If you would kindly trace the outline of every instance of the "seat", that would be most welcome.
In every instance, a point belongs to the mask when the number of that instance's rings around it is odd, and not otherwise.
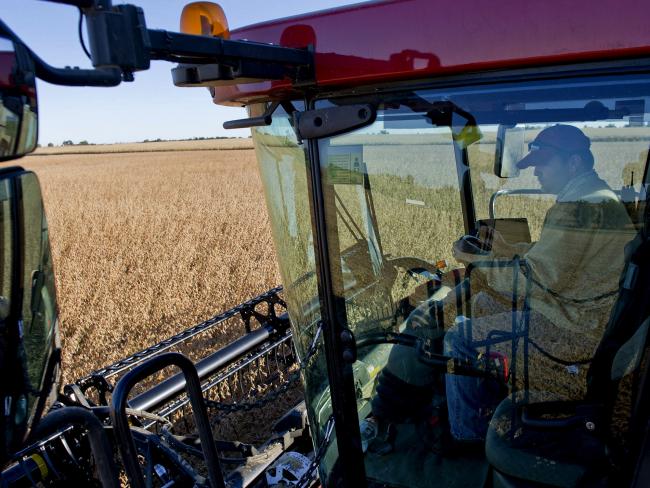
[[[537,392],[521,392],[511,395],[499,404],[490,422],[486,440],[486,457],[494,470],[495,486],[604,486],[612,482],[608,478],[613,469],[617,474],[617,485],[623,485],[626,473],[631,476],[632,470],[620,466],[637,458],[632,454],[638,442],[634,437],[635,420],[648,415],[632,398],[626,433],[612,419],[618,397],[622,390],[630,391],[633,398],[638,389],[627,380],[623,388],[623,379],[640,377],[639,370],[649,352],[648,331],[650,324],[650,304],[645,295],[650,287],[650,240],[648,234],[648,211],[643,227],[635,239],[626,246],[626,264],[619,283],[619,296],[614,306],[601,341],[593,356],[587,376],[587,390],[584,399],[579,401],[540,401],[544,394]],[[625,449],[621,452],[621,436],[625,437]]]
[[[544,486],[569,487],[577,486],[592,475],[593,466],[602,466],[606,458],[606,447],[604,442],[585,427],[591,416],[587,415],[577,421],[577,415],[571,416],[576,420],[563,427],[537,429],[522,421],[522,407],[515,404],[509,396],[498,406],[491,420],[486,439],[486,456],[489,463],[500,473],[508,478],[514,478],[512,485],[518,486],[515,480],[524,480]],[[564,412],[568,415],[574,412]]]

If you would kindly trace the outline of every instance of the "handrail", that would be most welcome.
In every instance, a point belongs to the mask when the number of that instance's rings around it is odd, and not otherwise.
[[[551,195],[551,193],[545,192],[540,189],[500,189],[493,193],[490,198],[489,203],[489,219],[495,219],[495,208],[496,200],[499,196],[508,195],[524,194],[545,195]],[[625,189],[617,190],[612,190],[612,192],[617,195],[620,199],[623,195]],[[640,193],[635,191],[633,187],[630,188],[634,191],[634,198],[638,197]]]
[[[488,210],[489,210],[489,219],[495,219],[495,209],[496,199],[500,196],[506,195],[523,194],[539,194],[537,195],[549,194],[539,189],[500,189],[493,193],[490,198]]]
[[[185,379],[185,385],[187,389],[200,439],[210,481],[213,488],[225,488],[225,484],[207,413],[206,405],[203,400],[200,380],[193,362],[181,354],[172,352],[158,355],[139,365],[128,373],[117,383],[109,409],[114,431],[127,475],[132,486],[139,488],[144,488],[145,484],[138,460],[138,452],[135,445],[126,411],[129,393],[137,383],[167,367],[173,365],[180,368]]]

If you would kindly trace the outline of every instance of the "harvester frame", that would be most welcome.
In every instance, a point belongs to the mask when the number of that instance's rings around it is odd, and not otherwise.
[[[117,387],[121,390],[120,398],[124,399],[126,383],[121,379],[138,368],[158,368],[157,363],[174,360],[172,351],[182,350],[192,340],[238,322],[242,329],[242,336],[211,354],[196,361],[196,376],[200,383],[200,395],[210,413],[209,420],[213,425],[229,414],[260,409],[298,385],[300,368],[292,346],[292,337],[281,294],[282,288],[277,287],[145,349],[104,367],[64,387],[58,401],[51,409],[58,417],[59,427],[47,422],[48,435],[16,454],[15,461],[3,474],[3,481],[12,486],[22,480],[57,482],[89,482],[93,475],[89,466],[71,478],[71,468],[84,466],[89,460],[84,449],[88,447],[85,434],[78,430],[80,408],[107,422],[112,414],[125,419],[127,413],[132,420],[139,418],[140,431],[135,432],[138,450],[151,438],[146,432],[159,433],[165,425],[191,414],[187,408],[191,402],[183,374],[178,373],[145,389],[129,401],[127,409],[111,407]],[[271,429],[269,439],[260,445],[220,441],[216,444],[222,456],[227,452],[224,476],[228,486],[251,486],[263,479],[265,471],[280,454],[298,443],[304,448],[310,444],[305,408],[299,400]],[[180,440],[167,431],[162,439],[155,441],[160,453],[157,458],[160,466],[155,476],[151,462],[145,465],[145,477],[156,476],[163,482],[161,456],[171,456],[174,448],[181,453],[185,451],[195,456],[201,452],[190,438]],[[173,456],[166,461],[194,482],[203,483],[207,481],[179,459]],[[215,400],[215,391],[233,377],[237,378],[228,401]],[[263,394],[256,394],[253,386],[265,386],[269,389]],[[139,380],[131,376],[128,380],[130,390]],[[242,380],[243,373],[253,374],[255,380]],[[123,424],[120,435],[125,436],[129,429]],[[76,416],[63,415],[71,407]],[[185,363],[186,373],[191,370],[192,363]],[[137,478],[132,464],[129,475]],[[223,479],[212,486],[225,486]],[[164,476],[171,476],[169,465]],[[118,436],[116,445],[122,445]],[[130,452],[124,458],[133,458]],[[51,474],[43,479],[44,472]]]
[[[404,485],[398,474],[381,472],[394,441],[388,428],[376,437],[389,448],[366,451],[360,424],[378,419],[369,410],[388,360],[367,359],[367,346],[387,346],[385,357],[402,347],[437,375],[436,407],[443,411],[447,391],[439,383],[454,375],[502,381],[492,364],[443,353],[444,323],[429,327],[437,334],[429,340],[404,331],[413,313],[441,289],[446,261],[387,255],[382,251],[370,181],[378,175],[414,190],[413,174],[370,172],[356,144],[336,139],[358,129],[364,136],[391,136],[397,120],[398,130],[421,129],[413,135],[444,135],[452,156],[452,188],[458,190],[462,227],[470,247],[481,231],[470,168],[469,147],[482,139],[480,125],[497,133],[494,168],[480,173],[485,179],[510,178],[502,169],[505,132],[529,122],[558,125],[614,121],[616,129],[645,114],[650,41],[636,15],[628,19],[631,28],[601,33],[595,20],[587,46],[577,43],[572,52],[564,43],[574,31],[577,15],[555,18],[530,6],[529,22],[554,34],[541,46],[516,22],[520,52],[514,54],[506,42],[482,43],[474,25],[456,12],[447,12],[453,22],[435,16],[435,7],[424,1],[410,0],[421,12],[408,11],[407,1],[386,2],[252,26],[234,32],[232,40],[146,30],[141,10],[125,5],[108,12],[109,0],[62,0],[81,7],[88,17],[95,70],[56,70],[32,54],[38,77],[63,84],[109,85],[132,80],[134,70],[146,69],[153,58],[180,62],[173,75],[176,85],[209,87],[214,103],[248,105],[251,118],[227,123],[230,128],[252,127],[257,148],[293,150],[289,163],[298,163],[305,179],[301,203],[308,203],[309,239],[304,259],[314,270],[291,278],[285,303],[276,289],[64,387],[60,411],[79,405],[93,412],[117,441],[126,474],[133,485],[184,483],[249,486],[258,482],[269,464],[291,445],[311,457],[294,484],[308,487],[318,467],[325,483],[361,487],[373,482]],[[238,454],[219,459],[211,442],[203,403],[216,412],[235,413],[261,407],[287,392],[302,373],[308,403],[296,406],[275,425],[270,440],[260,447],[216,442],[220,451]],[[615,312],[644,315],[637,293],[647,292],[647,267],[640,258],[647,250],[649,209],[631,182],[632,202],[621,202],[625,188],[605,191],[615,213],[628,203],[625,225],[605,229],[636,233],[636,251],[616,254],[622,299]],[[67,469],[87,465],[88,458],[75,456],[90,442],[102,467],[107,463],[106,447],[66,425],[73,415],[58,414],[60,431],[22,451],[6,476],[32,482],[45,466],[59,476],[55,456]],[[527,357],[532,266],[517,253],[511,260],[491,266],[512,270],[511,334],[492,335],[481,347],[510,342],[515,353],[522,337]],[[528,357],[524,358],[524,425],[543,432],[579,425],[597,448],[607,451],[606,435],[598,436],[600,406],[588,398],[567,418],[547,421],[544,401],[539,404],[540,418],[528,418]],[[246,334],[218,351],[190,362],[167,350],[187,347],[192,339],[238,316]],[[482,485],[521,486],[546,480],[530,479],[520,465],[498,465],[484,450],[474,459],[483,472]],[[618,465],[629,485],[640,486],[648,479],[650,429],[631,435],[631,456]],[[242,385],[235,401],[211,398],[211,391],[241,380],[241,373],[253,364],[268,364],[271,357],[276,367],[264,378],[266,395],[255,395]],[[356,243],[345,249],[337,225],[353,219],[342,202],[336,184],[361,201],[359,213],[366,231],[351,229]],[[617,369],[636,376],[634,422],[645,422],[650,386],[639,361]],[[353,55],[337,52],[339,19],[350,29],[371,18],[376,35],[360,36]],[[415,279],[424,278],[428,296],[418,304],[413,293],[391,302],[396,267]],[[472,324],[470,281],[472,270],[483,267],[480,262],[465,267],[465,281],[456,288],[459,325]],[[384,288],[378,317],[349,318],[347,305],[366,293],[370,317],[375,285]],[[128,404],[126,398],[136,382],[173,363],[184,373],[143,387]],[[200,438],[171,434],[170,424],[178,415],[187,423],[185,407],[192,403]],[[419,24],[433,31],[441,45],[432,47],[427,29],[407,29],[389,46],[384,34],[397,22]],[[424,453],[447,467],[446,480],[457,482],[452,450]],[[620,317],[613,314],[606,330],[626,345],[636,331],[617,327]],[[315,293],[302,302],[288,296],[306,276]],[[499,25],[499,12],[473,1],[489,28]],[[613,479],[581,460],[574,465],[602,484]],[[500,425],[490,424],[493,442],[506,453],[515,436],[494,434]],[[207,465],[200,473],[186,463],[185,455],[203,458]],[[523,300],[524,332],[515,331],[518,300]],[[112,29],[130,34],[114,44],[103,35]],[[400,378],[391,380],[386,376],[410,396],[417,388]],[[427,417],[430,427],[445,424],[444,415]],[[283,154],[265,161],[278,173]],[[499,398],[497,407],[509,413],[508,395]],[[427,202],[406,197],[406,204],[427,208]],[[547,353],[546,358],[567,367],[576,361],[565,361]],[[489,216],[494,221],[494,202],[499,192],[490,197]],[[313,442],[304,442],[309,417]],[[645,157],[644,192],[650,185]],[[400,457],[409,472],[408,448]],[[592,17],[600,22],[609,20],[598,10]],[[236,465],[224,476],[220,464]],[[433,194],[437,186],[416,183]],[[377,122],[378,133],[363,133]],[[500,100],[499,89],[514,98]],[[475,255],[485,256],[480,240]],[[535,245],[528,238],[513,244]],[[526,289],[522,296],[515,293],[521,283]],[[90,478],[90,469],[81,469],[80,475]],[[341,154],[349,165],[341,171]],[[466,296],[463,316],[461,285]],[[518,389],[512,383],[512,405]],[[556,87],[566,82],[566,94]],[[591,89],[582,100],[584,85]],[[511,417],[520,415],[515,404]],[[309,371],[316,361],[320,370]]]

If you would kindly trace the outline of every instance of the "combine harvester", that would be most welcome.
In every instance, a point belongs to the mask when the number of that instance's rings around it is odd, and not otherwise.
[[[3,118],[4,161],[29,153],[36,145],[36,78],[63,85],[115,86],[157,60],[174,61],[173,82],[179,86],[208,87],[214,103],[248,107],[249,118],[227,122],[225,128],[251,128],[285,289],[278,288],[60,389],[57,309],[45,217],[36,176],[16,166],[0,172],[2,225],[1,360],[3,486],[160,486],[531,487],[554,486],[650,486],[650,241],[650,212],[646,205],[650,135],[650,36],[647,1],[467,2],[461,6],[426,0],[379,1],[259,24],[230,32],[221,7],[207,2],[190,3],[181,14],[181,33],[148,29],[142,9],[105,0],[60,0],[80,8],[87,24],[94,70],[51,68],[1,23],[0,83]],[[242,336],[222,349],[215,348],[221,328],[240,323]],[[255,439],[227,435],[227,426],[252,424]],[[272,408],[284,412],[269,425],[255,423]]]

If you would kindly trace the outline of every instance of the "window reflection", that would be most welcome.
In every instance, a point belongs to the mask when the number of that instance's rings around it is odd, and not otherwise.
[[[628,436],[610,410],[600,411],[595,405],[616,403],[631,394],[630,385],[619,388],[637,370],[647,334],[641,323],[628,324],[630,342],[612,359],[622,342],[607,344],[607,336],[618,333],[621,291],[644,220],[649,135],[646,101],[650,86],[644,78],[625,80],[563,82],[551,85],[513,84],[509,87],[390,93],[383,96],[376,122],[360,130],[319,142],[334,290],[345,307],[338,311],[363,347],[354,368],[366,456],[366,471],[373,480],[410,486],[482,485],[488,481],[489,466],[514,478],[537,482],[580,479],[605,452],[624,452]],[[586,410],[608,433],[585,440],[581,432],[569,430],[562,435],[544,429],[578,417]],[[321,105],[363,102],[357,99],[323,101]],[[579,453],[562,451],[562,447],[590,445]],[[546,470],[536,470],[529,460],[544,459]],[[629,407],[616,413],[629,420],[632,413]],[[353,275],[354,288],[344,278]]]

